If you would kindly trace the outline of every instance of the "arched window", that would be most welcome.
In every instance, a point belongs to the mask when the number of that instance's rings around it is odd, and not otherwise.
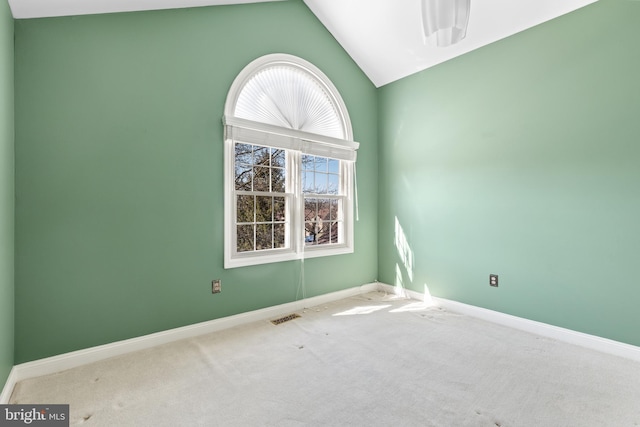
[[[353,252],[353,177],[358,143],[353,141],[351,125],[346,107],[335,87],[319,69],[298,57],[282,54],[274,54],[259,58],[244,68],[234,81],[229,91],[225,106],[225,268]]]

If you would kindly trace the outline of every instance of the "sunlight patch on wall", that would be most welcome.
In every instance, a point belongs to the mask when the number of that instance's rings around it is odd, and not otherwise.
[[[408,279],[410,285],[413,281],[414,274],[413,270],[414,262],[414,256],[413,251],[410,246],[406,235],[397,217],[395,217],[395,244],[399,259],[399,263],[396,263],[396,275],[394,283],[395,291],[396,295],[405,296],[405,275]]]
[[[433,299],[428,286],[425,282],[424,287],[423,300],[425,304],[431,306],[436,305],[434,300]]]
[[[402,289],[404,289],[404,282],[402,272],[400,265],[396,263],[395,269],[396,271],[396,275],[394,283],[394,287],[396,288],[396,293],[397,295],[397,290]]]
[[[405,233],[397,217],[395,217],[395,244],[400,260],[404,267],[410,282],[414,281],[413,280],[413,275],[414,255],[407,238]]]

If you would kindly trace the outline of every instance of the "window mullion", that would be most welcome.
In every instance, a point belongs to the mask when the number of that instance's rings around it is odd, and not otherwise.
[[[292,201],[291,218],[291,244],[297,255],[302,257],[302,251],[304,247],[302,232],[304,224],[304,220],[303,216],[304,210],[304,198],[302,194],[301,163],[301,153],[298,151],[291,151],[291,161],[290,166],[291,174],[290,178],[291,190],[293,194]]]
[[[253,232],[253,251],[256,251],[257,247],[257,223],[256,225],[257,219],[257,213],[256,215],[257,208],[256,204],[257,202],[255,194],[253,197],[253,222],[252,226]]]

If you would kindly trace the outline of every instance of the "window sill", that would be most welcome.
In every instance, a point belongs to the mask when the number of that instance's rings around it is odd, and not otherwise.
[[[257,265],[268,264],[293,260],[314,258],[337,255],[349,254],[354,252],[353,247],[345,245],[333,245],[329,248],[325,247],[305,247],[303,252],[297,253],[290,251],[280,251],[272,253],[265,253],[258,255],[254,253],[244,255],[240,254],[230,258],[225,258],[224,268],[229,269]]]

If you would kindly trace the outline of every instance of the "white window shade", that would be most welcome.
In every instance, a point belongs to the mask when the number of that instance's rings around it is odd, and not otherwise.
[[[303,69],[300,65],[300,59],[291,60],[288,55],[276,54],[261,58],[264,64],[256,63],[249,74],[241,73],[233,83],[225,108],[224,122],[226,138],[249,143],[262,144],[285,149],[293,149],[305,153],[354,162],[359,144],[352,141],[350,122],[346,108],[335,87],[324,75],[311,64],[307,63]]]
[[[269,67],[258,72],[246,83],[238,98],[234,113],[235,117],[278,126],[341,139],[346,139],[342,118],[339,115],[334,101],[327,91],[308,72],[291,65],[283,64]]]
[[[356,142],[340,139],[282,127],[233,117],[224,117],[225,138],[237,141],[299,151],[302,153],[348,161],[356,161],[356,151],[360,144]]]

